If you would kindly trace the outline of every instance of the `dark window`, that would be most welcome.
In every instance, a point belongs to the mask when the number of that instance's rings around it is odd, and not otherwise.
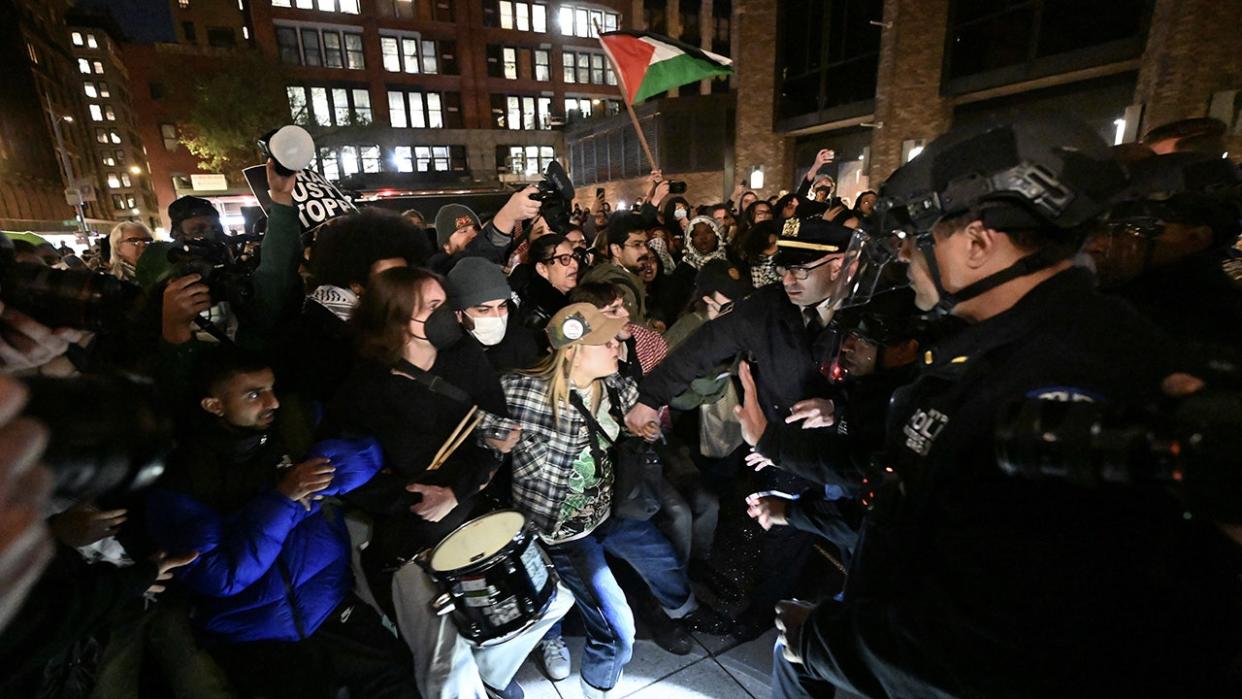
[[[680,17],[682,28],[682,34],[680,38],[683,42],[696,46],[700,46],[701,33],[700,18],[701,0],[681,0],[679,7]]]
[[[723,55],[731,55],[731,32],[732,0],[714,0],[712,8],[713,18],[713,25],[711,29],[711,42],[713,52]]]
[[[383,17],[395,17],[409,19],[415,17],[415,4],[414,0],[376,0],[377,13]]]
[[[332,68],[341,68],[345,65],[342,53],[341,36],[339,32],[331,30],[323,30],[322,39],[324,53],[325,65]]]
[[[451,22],[455,21],[454,6],[454,0],[431,0],[432,4],[432,19],[437,21],[446,22]]]
[[[296,29],[289,27],[276,27],[276,34],[279,50],[280,59],[282,63],[293,65],[297,65],[301,63],[301,58]]]
[[[438,42],[440,53],[440,73],[448,75],[457,75],[459,72],[456,56],[456,44],[455,40],[441,40]]]
[[[489,44],[486,48],[486,55],[487,73],[489,77],[498,78],[503,77],[503,50],[502,46]]]
[[[151,99],[162,99],[165,95],[165,87],[162,82],[152,81],[149,84],[149,91]]]
[[[344,33],[346,60],[346,67],[350,69],[361,70],[365,68],[362,40],[362,34]]]
[[[233,29],[226,27],[209,27],[207,31],[208,44],[213,47],[229,48],[236,46],[236,37]]]
[[[1132,47],[1117,46],[1118,53],[1105,58],[1095,57],[1093,63],[1124,59],[1141,54],[1143,35],[1150,17],[1152,0],[1099,0],[1086,7],[1081,3],[1068,0],[1009,0],[1005,2],[990,2],[986,0],[955,0],[950,8],[946,78],[953,79],[1008,68],[1016,68],[1015,80],[1076,66],[1062,65],[1042,71],[1038,65],[1041,59],[1129,40],[1133,41]]]
[[[309,66],[323,66],[323,60],[320,49],[320,35],[318,29],[303,28],[301,31],[303,50],[303,56],[305,64]]]
[[[194,22],[186,21],[181,23],[186,41],[191,42],[196,42],[197,40]]]
[[[653,32],[663,34],[667,33],[667,25],[666,15],[667,9],[667,0],[644,0],[643,5],[643,10],[645,22],[648,29]]]
[[[883,0],[790,0],[780,16],[778,61],[781,78],[778,103],[778,119],[785,119],[817,113],[837,107],[863,102],[874,97],[878,64],[881,29],[870,22],[882,20]]]

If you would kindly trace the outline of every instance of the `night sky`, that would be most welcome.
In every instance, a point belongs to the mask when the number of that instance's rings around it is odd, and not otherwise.
[[[139,43],[166,42],[175,40],[169,2],[165,0],[78,0],[74,4],[83,8],[109,11],[131,41]]]

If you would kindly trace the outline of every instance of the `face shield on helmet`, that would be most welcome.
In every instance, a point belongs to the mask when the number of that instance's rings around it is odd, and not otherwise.
[[[867,304],[874,298],[888,292],[909,286],[904,263],[899,258],[900,249],[908,233],[900,229],[881,232],[877,228],[870,231],[861,229],[855,232],[846,251],[841,270],[829,296],[835,300],[834,307],[838,309],[858,307]]]

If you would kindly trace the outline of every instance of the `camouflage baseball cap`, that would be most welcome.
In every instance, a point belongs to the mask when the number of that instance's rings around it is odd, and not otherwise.
[[[615,338],[625,325],[624,319],[606,317],[601,310],[588,303],[575,303],[562,308],[549,322],[546,329],[552,348],[557,349],[573,345],[603,345]]]

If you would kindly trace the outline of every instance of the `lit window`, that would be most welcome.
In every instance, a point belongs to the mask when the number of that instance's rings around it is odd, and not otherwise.
[[[71,35],[72,42],[74,46],[83,46],[83,38],[81,32],[72,32]]]
[[[115,121],[116,117],[113,108],[109,105],[105,105],[104,114],[106,120],[111,121]]]
[[[102,63],[99,61],[94,61],[92,65],[93,65],[95,75],[96,74],[103,74],[104,70]]]
[[[354,106],[354,123],[364,125],[372,123],[372,109],[368,91],[364,89],[353,89],[352,94]]]
[[[342,13],[355,14],[359,14],[359,4],[358,0],[339,0],[340,10]]]
[[[431,74],[438,74],[438,68],[435,42],[428,40],[421,41],[422,49],[422,68],[424,73]]]
[[[406,117],[405,94],[401,92],[388,91],[388,99],[390,122],[391,127],[396,128],[406,128],[408,123]]]
[[[305,89],[299,86],[288,86],[287,91],[291,117],[294,123],[301,124],[310,124],[310,116],[307,112],[307,105]]]
[[[511,130],[520,130],[521,126],[521,119],[520,98],[511,96],[506,98],[507,116],[507,127]]]
[[[584,9],[575,9],[575,35],[579,37],[586,37],[590,36],[589,17],[588,11]]]
[[[383,66],[386,71],[391,72],[401,72],[401,60],[399,51],[398,40],[393,37],[381,37],[381,50]]]
[[[575,57],[573,53],[568,51],[562,53],[563,59],[563,81],[567,83],[575,83]]]
[[[178,5],[180,9],[185,9],[189,8],[190,4],[190,0],[178,0]],[[277,4],[275,1],[273,4]]]
[[[334,109],[335,124],[339,126],[348,125],[351,123],[351,115],[348,97],[348,90],[341,88],[334,88],[331,92]]]
[[[607,32],[616,31],[619,27],[619,15],[615,13],[606,13],[604,21],[604,30]]]
[[[573,36],[574,32],[574,14],[573,9],[567,6],[560,6],[558,13],[558,22],[562,35],[567,36]]]
[[[538,81],[550,81],[550,56],[549,51],[538,49],[534,51],[535,63],[535,79]]]
[[[365,70],[362,34],[356,34],[348,33],[344,35],[345,39],[346,67],[352,70]]]
[[[318,87],[311,87],[311,107],[315,124],[321,126],[332,126],[332,121],[329,108],[328,97],[326,88]]]
[[[291,6],[290,0],[272,0],[271,4],[275,7],[286,7],[286,8]]]
[[[319,161],[322,172],[325,178],[331,181],[335,181],[340,179],[340,173],[337,154],[335,150],[328,148],[320,148]]]
[[[436,93],[430,93],[426,95],[427,121],[428,128],[443,128],[443,123],[441,101],[440,95]]]
[[[505,29],[514,29],[514,20],[513,3],[508,0],[500,0],[499,4],[500,20],[501,27]]]
[[[592,10],[590,14],[591,15],[590,30],[589,37],[597,37],[598,35],[597,27],[602,29],[604,22],[604,14],[602,11]]]
[[[119,188],[121,185],[119,177],[116,173],[107,173],[107,185],[111,188]]]
[[[106,98],[110,97],[110,93],[106,82],[99,82],[99,94],[101,98]]]
[[[359,147],[362,167],[362,171],[366,173],[376,173],[381,172],[381,151],[378,145],[368,145]]]
[[[249,27],[244,25],[243,28],[243,35],[244,39],[249,40],[250,36]]]
[[[121,173],[121,182],[123,187],[128,187],[132,186],[132,181],[130,175],[126,173]]]
[[[359,165],[357,152],[357,148],[353,146],[343,146],[341,149],[341,172],[344,177],[349,177],[359,172]]]
[[[92,121],[97,121],[95,122],[103,121],[103,116],[101,106],[98,104],[89,104],[88,108]]]
[[[111,155],[106,154],[102,156],[102,162],[104,166],[109,167],[115,167],[117,163],[116,159]]]
[[[86,43],[87,47],[93,49],[97,49],[98,47],[96,36],[88,33],[86,36]]]
[[[540,4],[535,4],[531,6],[531,22],[533,31],[539,33],[546,33],[547,29],[546,25],[547,11],[546,5]]]
[[[424,108],[423,93],[409,93],[409,115],[410,127],[415,128],[426,128],[426,121]]]
[[[114,144],[120,144],[122,141],[119,132],[116,130],[110,130],[109,133],[110,142]]]
[[[78,58],[78,65],[80,73],[85,74],[91,74],[92,71],[90,62],[86,59],[82,58]]]
[[[402,41],[402,55],[404,63],[404,70],[408,73],[419,73],[418,52],[418,39],[404,38]]]
[[[595,54],[591,56],[592,77],[591,82],[594,84],[604,84],[604,56],[600,54]]]
[[[408,146],[397,146],[394,150],[393,162],[396,170],[402,173],[408,173],[413,172],[412,148]]]
[[[529,10],[529,6],[523,2],[517,2],[514,7],[515,13],[515,25],[518,31],[530,31]]]
[[[517,66],[516,49],[506,47],[502,49],[503,65],[503,74],[506,79],[517,79]]]

